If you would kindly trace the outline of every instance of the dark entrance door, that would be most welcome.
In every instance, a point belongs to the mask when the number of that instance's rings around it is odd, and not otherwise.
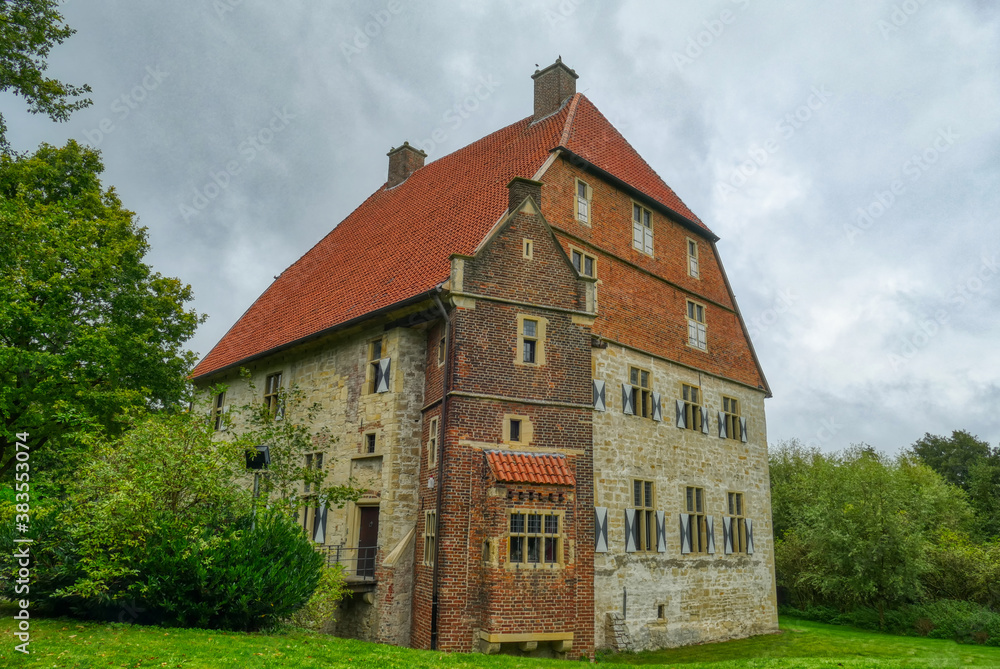
[[[379,506],[362,506],[360,510],[360,522],[358,548],[358,562],[357,575],[367,577],[374,577],[378,536],[379,512]]]

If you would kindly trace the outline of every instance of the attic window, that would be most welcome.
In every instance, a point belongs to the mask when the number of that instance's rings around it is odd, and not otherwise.
[[[639,205],[634,203],[633,206],[633,246],[636,250],[653,256],[653,231],[651,211]]]
[[[576,187],[575,210],[576,218],[579,222],[590,225],[590,205],[592,197],[592,189],[584,182],[578,179],[576,182]]]
[[[688,270],[689,275],[694,278],[700,278],[698,251],[698,245],[693,239],[687,238]]]
[[[529,260],[533,258],[533,240],[525,238],[523,241],[523,257]]]

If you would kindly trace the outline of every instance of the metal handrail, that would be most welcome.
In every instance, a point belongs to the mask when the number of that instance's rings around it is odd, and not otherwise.
[[[326,558],[326,565],[330,567],[337,564],[344,565],[345,575],[355,577],[351,580],[360,579],[364,582],[370,581],[374,582],[379,550],[379,546],[351,547],[342,544],[335,546],[325,546]]]

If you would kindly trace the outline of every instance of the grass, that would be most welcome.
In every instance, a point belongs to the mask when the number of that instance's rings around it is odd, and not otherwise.
[[[82,622],[67,618],[31,619],[31,656],[15,652],[13,608],[0,604],[0,667],[64,667],[68,668],[143,667],[219,668],[230,669],[338,667],[422,669],[426,667],[515,669],[540,666],[549,669],[565,669],[582,666],[580,662],[539,660],[499,656],[448,654],[384,646],[297,631],[277,634],[248,634]],[[783,617],[782,634],[679,649],[607,657],[600,664],[607,669],[639,664],[677,667],[681,669],[724,669],[817,668],[874,669],[940,667],[1000,667],[1000,648],[959,645],[949,641],[883,635],[855,629]]]

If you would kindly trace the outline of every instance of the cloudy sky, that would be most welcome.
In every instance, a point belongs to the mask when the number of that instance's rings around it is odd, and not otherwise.
[[[532,71],[560,56],[579,73],[578,89],[586,94],[696,213],[721,237],[720,252],[774,394],[767,404],[770,443],[794,437],[832,451],[861,441],[893,453],[924,434],[966,429],[995,445],[1000,444],[1000,237],[997,224],[1000,210],[1000,7],[988,0],[914,0],[807,3],[722,0],[715,3],[572,0],[312,2],[86,0],[65,3],[62,12],[78,33],[51,53],[49,74],[70,83],[92,85],[94,105],[62,125],[26,113],[22,101],[0,93],[12,145],[21,151],[74,138],[100,148],[106,165],[105,179],[149,229],[153,268],[193,285],[196,309],[210,316],[190,345],[203,356],[273,279],[386,180],[387,150],[405,140],[421,144],[434,159],[532,113]]]

